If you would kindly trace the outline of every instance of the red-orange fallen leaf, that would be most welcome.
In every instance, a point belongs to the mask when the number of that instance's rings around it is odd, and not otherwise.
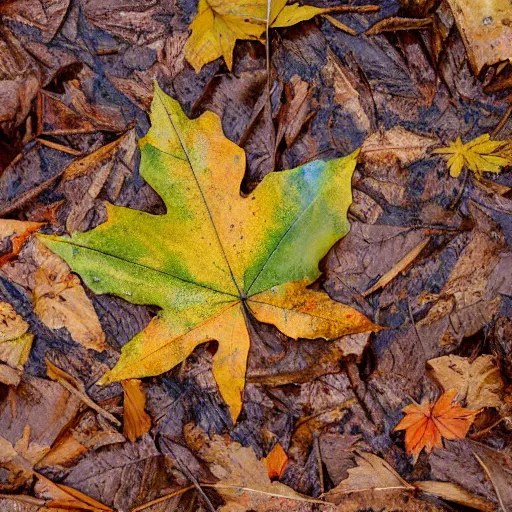
[[[279,442],[273,448],[265,459],[268,475],[270,479],[276,478],[280,479],[282,476],[288,462],[288,456]]]
[[[424,447],[429,454],[434,447],[442,447],[442,437],[449,440],[464,439],[475,417],[481,411],[473,411],[462,407],[457,403],[453,403],[457,390],[453,389],[444,393],[433,405],[427,400],[423,400],[421,404],[410,404],[402,410],[407,414],[393,430],[405,430],[405,444],[407,453],[412,454],[415,461]]]

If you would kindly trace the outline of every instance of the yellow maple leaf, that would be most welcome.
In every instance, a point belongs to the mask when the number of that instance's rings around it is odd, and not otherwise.
[[[267,25],[274,28],[287,27],[312,18],[317,15],[333,10],[329,8],[324,9],[311,6],[302,6],[298,4],[286,5],[287,0],[270,0],[270,12],[268,12],[268,0],[258,0],[234,2],[227,0],[199,0],[198,12],[190,26],[192,33],[185,47],[185,57],[197,72],[206,64],[218,58],[223,56],[229,69],[232,69],[233,51],[237,40],[260,40]]]
[[[158,375],[180,364],[199,345],[211,340],[219,342],[212,364],[212,373],[235,422],[241,410],[250,340],[249,333],[251,318],[276,326],[283,334],[298,339],[334,339],[347,334],[381,330],[361,313],[330,298],[326,293],[308,288],[321,274],[318,264],[332,245],[349,231],[347,213],[352,200],[351,181],[359,152],[331,161],[313,161],[293,169],[267,175],[248,197],[241,197],[240,184],[244,176],[246,158],[243,150],[223,136],[220,118],[209,111],[195,120],[189,120],[177,102],[156,86],[151,112],[152,127],[141,141],[141,175],[163,199],[167,209],[166,215],[155,215],[119,206],[107,205],[108,220],[90,232],[74,232],[71,237],[41,236],[40,240],[69,264],[95,293],[113,293],[133,303],[160,307],[160,313],[124,347],[118,364],[100,380],[101,384],[128,379]]]
[[[451,177],[458,177],[465,166],[480,176],[484,172],[490,172],[499,173],[502,167],[512,165],[512,141],[497,141],[491,140],[489,134],[485,134],[464,144],[459,136],[454,142],[450,142],[447,147],[439,148],[432,151],[432,153],[441,154],[447,159],[447,163]]]

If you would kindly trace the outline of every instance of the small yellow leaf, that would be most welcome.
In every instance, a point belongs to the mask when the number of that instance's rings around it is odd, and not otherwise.
[[[491,140],[489,134],[485,134],[464,144],[459,136],[454,142],[450,142],[447,147],[439,148],[432,151],[432,153],[444,155],[447,160],[447,165],[450,171],[451,177],[458,177],[465,166],[474,172],[479,176],[484,172],[490,172],[499,173],[503,167],[512,165],[512,141],[497,141]]]

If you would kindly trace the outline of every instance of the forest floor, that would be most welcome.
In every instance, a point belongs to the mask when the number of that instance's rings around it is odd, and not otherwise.
[[[512,511],[512,149],[507,146],[496,172],[475,172],[468,165],[451,174],[444,155],[431,152],[461,138],[464,144],[485,134],[500,142],[512,139],[512,10],[499,1],[477,31],[461,0],[356,1],[353,5],[379,7],[316,16],[288,28],[269,28],[267,52],[264,41],[238,40],[231,71],[222,57],[195,70],[186,59],[185,48],[197,9],[196,0],[0,0],[0,511],[112,510],[122,512],[235,511]],[[97,382],[117,361],[122,348],[158,314],[157,307],[131,303],[115,295],[96,293],[33,236],[36,231],[61,235],[87,231],[107,221],[106,202],[160,216],[167,210],[161,198],[141,176],[139,140],[147,133],[155,81],[193,120],[208,110],[220,116],[224,136],[245,150],[247,168],[240,188],[245,195],[256,189],[265,176],[318,160],[328,161],[361,149],[352,181],[353,200],[348,213],[350,230],[319,263],[323,274],[315,284],[337,302],[350,306],[384,329],[331,339],[291,339],[272,325],[250,319],[251,340],[242,410],[234,423],[211,370],[217,343],[201,343],[181,364],[160,375],[99,386]],[[409,423],[407,433],[395,430],[410,405],[423,402],[424,408]],[[334,0],[312,0],[310,4],[328,8],[339,4]],[[447,391],[447,404],[431,407]]]

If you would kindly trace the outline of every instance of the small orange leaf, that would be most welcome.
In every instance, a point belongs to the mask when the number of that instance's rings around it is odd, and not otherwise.
[[[268,475],[270,479],[276,478],[280,479],[283,474],[288,462],[288,456],[279,442],[273,448],[265,459]]]
[[[415,461],[424,447],[429,454],[434,447],[442,447],[442,437],[449,440],[464,439],[475,417],[481,411],[473,411],[462,407],[457,403],[453,403],[457,390],[453,389],[444,393],[433,405],[427,400],[423,400],[421,404],[410,404],[402,410],[407,414],[393,430],[405,430],[405,444],[407,453],[413,455]]]
[[[147,433],[151,427],[151,417],[145,412],[146,396],[141,386],[141,381],[137,379],[129,379],[122,381],[124,396],[124,433],[132,443],[138,438]]]

